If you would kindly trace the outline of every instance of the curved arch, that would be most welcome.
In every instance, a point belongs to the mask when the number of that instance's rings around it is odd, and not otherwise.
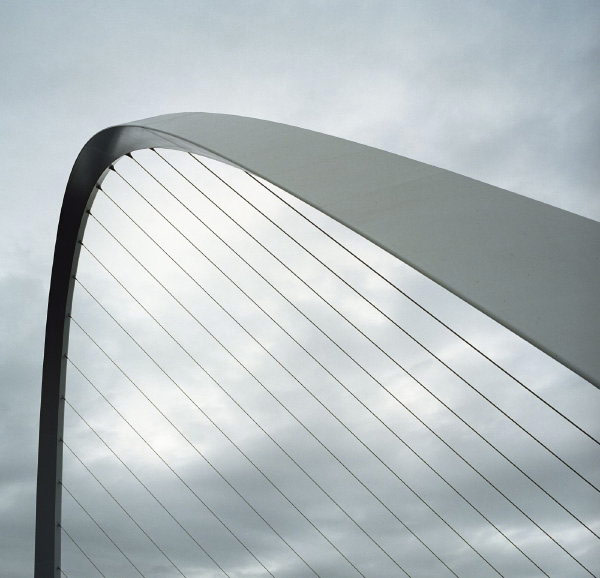
[[[283,124],[237,116],[203,113],[182,113],[156,117],[106,129],[92,137],[79,154],[68,181],[59,220],[50,287],[44,351],[37,486],[35,577],[59,576],[62,449],[63,405],[65,370],[74,275],[78,266],[79,246],[96,190],[113,161],[135,150],[157,147],[176,149],[208,156],[261,176],[361,234],[488,315],[596,385],[600,385],[600,358],[596,351],[600,338],[597,297],[600,293],[600,228],[599,223],[460,175],[364,145]]]

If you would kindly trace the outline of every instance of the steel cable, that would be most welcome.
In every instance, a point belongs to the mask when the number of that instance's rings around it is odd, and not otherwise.
[[[239,228],[243,231],[313,293],[322,300],[368,340],[397,366],[467,427],[518,471],[557,505],[595,536],[599,536],[579,518],[563,505],[513,461],[475,429],[437,396],[422,382],[374,342],[336,308],[318,293],[251,233],[234,219],[184,175],[155,151],[159,156],[188,182],[205,198]],[[392,398],[409,412],[441,441],[475,471],[487,482],[511,503],[565,553],[587,572],[593,575],[586,567],[561,544],[538,524],[527,514],[494,485],[489,479],[479,472],[440,436],[403,403],[397,396],[381,383],[377,382]],[[199,221],[204,222],[183,203],[145,167],[130,154],[128,156],[135,162],[166,191],[170,194]]]
[[[361,480],[320,440],[311,432],[299,418],[294,414],[235,356],[213,333],[209,331],[191,311],[177,298],[117,239],[91,212],[90,215],[149,275],[210,335],[270,396],[289,414],[320,445],[374,498],[402,525],[424,546],[439,559],[442,564],[448,568],[448,570],[455,574],[417,535]],[[449,524],[424,500],[409,487],[405,484],[408,489],[414,494],[445,524],[456,534],[486,562],[496,573],[501,574]],[[397,565],[399,564],[351,517],[349,518]],[[339,421],[341,421],[309,391],[292,373],[289,374],[321,405],[333,416]],[[343,424],[342,424],[356,439],[362,443],[356,435]],[[239,323],[227,310],[223,309],[238,325]],[[182,348],[195,363],[197,363],[193,356],[182,347]],[[394,471],[390,470],[394,476],[404,483]],[[258,340],[257,342],[266,352],[270,354]],[[125,288],[124,288],[132,298],[136,298]],[[243,328],[252,338],[256,341],[254,337]],[[105,265],[100,262],[101,265],[108,271]],[[147,314],[151,315],[148,310],[144,308]],[[111,274],[119,284],[123,285]],[[204,291],[206,290],[195,282]],[[315,484],[314,478],[310,477]],[[142,308],[144,307],[136,300]],[[171,336],[176,343],[178,342]]]
[[[331,268],[284,229],[234,188],[195,156],[190,153],[188,154],[209,172],[273,225],[331,273],[345,285],[388,320],[414,342],[435,359],[472,390],[491,405],[524,433],[537,443],[593,489],[600,493],[600,489],[596,485],[581,474],[550,448],[524,427],[483,393],[472,385],[467,379],[462,376],[432,351],[373,303]],[[152,150],[182,176],[191,183],[188,179],[156,150]],[[377,347],[384,353],[383,349]],[[367,337],[362,331],[363,336]]]
[[[546,400],[476,346],[452,328],[409,295],[394,283],[388,279],[362,258],[354,253],[350,249],[321,227],[259,179],[246,170],[245,173],[314,227],[385,282],[446,329],[516,383],[527,391],[537,399],[579,431],[581,433],[600,446],[600,441],[591,434]]]
[[[113,166],[109,167],[161,217],[298,346],[362,407],[511,545],[548,578],[550,576],[434,467],[394,431],[298,340],[146,198]],[[599,493],[600,489],[479,390],[203,162],[190,153],[192,158],[333,275],[581,480]],[[177,267],[325,410],[340,425],[500,577],[504,575],[384,461],[214,297],[104,190],[96,186]],[[347,317],[322,296],[155,149],[150,149],[221,212],[271,255],[289,272],[543,493],[595,537],[600,536],[487,439],[397,361]],[[416,534],[350,469],[90,211],[86,213],[362,487],[452,574],[459,576]],[[294,304],[130,154],[127,155],[369,377],[379,385],[428,430],[591,576],[593,573],[407,407],[376,378]],[[404,575],[411,576],[383,546],[376,541],[231,395],[127,288],[85,244],[79,242],[88,253],[169,337],[227,396]],[[581,433],[600,446],[600,442],[432,313],[249,172],[247,175]],[[77,278],[72,277],[154,364],[202,414],[285,499],[364,578],[364,574],[285,495],[197,404],[133,336]],[[235,488],[173,423],[70,314],[68,316],[200,456],[300,559],[316,576],[321,577],[308,563]],[[273,578],[272,574],[156,451],[139,432],[102,393],[76,364],[65,354],[65,358],[125,422]],[[179,522],[71,403],[63,396],[62,399],[113,455],[228,578],[230,576]],[[144,530],[63,439],[59,440],[180,574],[186,575]],[[144,575],[92,515],[62,482],[58,482],[142,578]],[[59,522],[57,525],[101,576],[105,576],[92,559]],[[58,567],[55,569],[66,576],[66,573]]]
[[[128,556],[118,545],[111,537],[107,532],[99,523],[94,517],[73,494],[64,483],[59,481],[58,482],[80,508],[90,519],[102,533],[113,545],[123,556],[128,562],[136,571],[139,575],[145,578],[144,575]],[[64,400],[70,405],[71,405],[66,399]]]
[[[230,576],[213,557],[179,521],[168,509],[163,503],[132,470],[97,431],[81,414],[66,397],[65,401],[71,409],[94,434],[111,453],[127,470],[133,477],[159,505],[169,516],[217,567],[222,573],[230,578]],[[101,393],[104,400],[108,402],[118,414],[151,449],[154,449],[124,417],[121,413],[116,410]],[[98,393],[99,391],[91,382],[78,366],[75,365],[70,358],[67,358],[71,364],[94,388]],[[228,528],[221,519],[215,516],[221,524]],[[215,515],[208,507],[207,509]],[[133,564],[128,558],[131,564]]]
[[[416,414],[412,409],[403,403],[400,399],[334,340],[318,325],[300,309],[259,271],[242,256],[201,218],[176,196],[138,161],[133,156],[129,155],[132,159],[187,211],[215,236],[302,316],[387,393],[470,469],[500,495],[559,548],[580,565],[579,561],[561,544],[487,477],[474,466],[439,434]],[[254,237],[230,217],[234,222],[287,269],[287,266],[282,262]],[[114,166],[110,168],[118,175],[139,195],[145,200],[146,199]],[[515,466],[518,471],[527,477],[515,464],[508,460],[511,465]],[[568,514],[572,515],[565,507],[559,504]],[[410,377],[415,378],[403,369]],[[579,523],[579,518],[575,518]]]
[[[152,406],[174,429],[187,443],[228,485],[248,506],[298,557],[316,576],[320,576],[273,527],[262,516],[239,492],[212,463],[174,423],[145,393],[121,367],[79,323],[75,318],[71,317],[72,320],[89,339]],[[114,321],[150,359],[154,360],[139,344],[133,337],[104,307],[88,290],[88,293],[110,317]],[[225,437],[226,435],[196,403],[176,382],[173,382],[176,386],[191,403],[196,406],[211,423],[216,426]],[[191,487],[178,476],[179,478],[194,494],[200,500],[199,496],[195,493]],[[78,284],[87,291],[84,285],[79,281]],[[236,446],[237,449],[246,457],[241,450]],[[161,367],[157,365],[160,370],[164,372]],[[260,565],[265,566],[259,561]]]
[[[271,357],[320,404],[323,408],[393,475],[422,502],[470,548],[496,571],[497,571],[455,528],[445,520],[408,484],[385,462],[325,405],[311,392],[269,351],[241,324],[184,268],[170,255],[103,189],[99,188],[109,200],[179,268],[256,342]],[[549,575],[524,552],[459,491],[453,486],[434,468],[416,452],[371,410],[333,374],[251,297],[196,245],[159,211],[136,190],[139,195],[162,217],[194,247],[197,251],[228,279],[245,296],[283,331],[330,376],[363,407],[431,470],[440,478],[488,523],[545,575]],[[125,178],[120,175],[129,185],[133,187]]]
[[[170,333],[122,284],[99,260],[101,265],[115,280],[161,328],[223,392],[302,472],[317,486],[322,493],[326,496],[381,550],[406,574],[409,575],[377,542],[308,472],[265,430],[243,407]],[[317,526],[298,509],[295,505],[229,437],[216,424],[163,368],[119,322],[78,279],[78,282],[90,296],[152,361],[156,366],[184,395],[240,452],[265,478],[279,494],[310,523],[328,542],[359,574],[364,575],[331,541]],[[410,529],[391,511],[390,512],[410,533]],[[86,246],[82,245],[91,255],[95,257]],[[297,420],[302,427],[308,430],[301,421]],[[290,411],[283,405],[279,402],[286,411]],[[270,395],[274,397],[266,388],[265,389]],[[385,508],[390,510],[382,503]],[[380,503],[378,498],[374,496]]]
[[[148,539],[175,569],[185,578],[185,574],[181,570],[149,534],[122,505],[117,499],[99,479],[78,455],[68,444],[63,438],[62,443],[85,469],[103,489],[134,524]]]
[[[259,561],[249,548],[221,519],[216,513],[197,493],[147,440],[87,376],[70,358],[66,358],[88,383],[129,427],[189,491],[249,553],[268,574],[273,576],[260,560]],[[189,444],[194,444],[187,437],[183,435],[170,419],[160,411],[154,403],[129,377],[115,361],[99,345],[78,323],[74,318],[73,320],[88,337],[132,384],[137,391],[157,410],[162,417],[166,419],[185,440]]]
[[[295,277],[331,308],[356,330],[369,341],[391,361],[426,391],[485,443],[493,449],[524,476],[557,505],[571,516],[597,538],[600,536],[565,506],[561,503],[536,481],[490,441],[452,409],[421,381],[384,350],[329,302],[325,299],[258,240],[252,234],[229,215],[184,175],[156,151],[153,151],[176,171],[211,203],[229,219],[245,232]],[[589,573],[592,573],[584,565],[565,549],[561,546],[564,551],[583,568]],[[397,397],[384,387],[394,399],[400,403]],[[152,177],[150,172],[143,167]],[[140,165],[139,161],[133,159]]]
[[[350,395],[425,465],[432,471],[478,514],[500,534],[528,560],[541,571],[544,575],[549,576],[546,572],[453,485],[436,469],[419,454],[386,423],[365,404],[342,382],[313,355],[276,320],[245,291],[216,263],[170,220],[114,167],[110,168],[145,202],[159,215],[200,254],[227,279],[249,300],[276,325],[327,373]],[[106,190],[98,186],[99,190],[164,253],[197,285],[197,282],[178,262],[165,252],[131,216],[108,194]],[[258,271],[242,257],[201,219],[201,223],[206,227],[239,258],[273,288],[291,305],[305,317],[306,317],[293,303],[278,290]],[[374,381],[380,383],[377,379],[311,320],[307,318],[312,324]],[[390,467],[377,456],[375,457],[390,471]],[[396,476],[395,472],[391,472]]]
[[[96,570],[103,578],[107,578],[106,577],[94,562],[91,558],[85,551],[78,543],[62,524],[58,524],[58,525],[68,538],[85,557]]]

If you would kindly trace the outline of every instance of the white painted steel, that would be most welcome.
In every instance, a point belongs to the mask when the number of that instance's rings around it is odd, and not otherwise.
[[[384,151],[320,133],[268,121],[228,115],[201,113],[182,113],[152,118],[128,124],[148,130],[164,140],[164,147],[193,149],[253,172],[321,210],[367,238],[471,304],[594,384],[600,387],[600,304],[600,223],[461,175]]]

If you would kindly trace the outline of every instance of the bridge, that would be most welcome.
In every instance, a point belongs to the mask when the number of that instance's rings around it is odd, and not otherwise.
[[[600,572],[597,550],[600,529],[597,408],[600,380],[598,302],[600,291],[600,227],[593,221],[439,168],[345,140],[272,122],[218,114],[184,113],[142,120],[100,131],[81,150],[68,181],[58,228],[48,307],[41,404],[36,531],[35,576],[410,576],[595,576]],[[500,352],[460,330],[452,309],[497,335]],[[543,370],[522,376],[503,362],[502,347],[515,347]]]

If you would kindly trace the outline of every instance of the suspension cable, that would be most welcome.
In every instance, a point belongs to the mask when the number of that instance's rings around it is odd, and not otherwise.
[[[312,354],[275,319],[245,291],[216,263],[192,241],[126,179],[114,168],[113,170],[158,214],[175,230],[198,252],[226,278],[249,300],[277,326],[330,376],[352,397],[412,453],[478,514],[545,575],[548,576],[544,570],[454,486],[435,468],[416,451],[396,432],[374,412],[353,392]],[[99,190],[131,221],[197,285],[216,302],[196,280],[143,229],[104,189],[98,186]],[[371,453],[396,477],[400,477],[385,462],[360,440],[357,440]],[[336,346],[353,359],[345,350],[335,343]],[[363,369],[373,380],[377,381],[368,371]],[[242,258],[244,262],[254,270],[255,269]],[[349,428],[341,422],[344,428]],[[356,437],[354,433],[349,430],[352,435]],[[324,407],[321,401],[317,400]],[[330,409],[326,408],[330,414]],[[404,480],[399,480],[404,484]]]
[[[76,547],[85,557],[89,562],[103,578],[107,578],[106,577],[86,552],[73,537],[62,524],[58,524],[62,531]],[[67,575],[64,572],[62,573]]]
[[[71,358],[67,357],[68,360],[84,379],[102,398],[128,426],[176,477],[190,492],[249,553],[268,574],[273,576],[269,569],[257,558],[249,548],[229,527],[216,513],[197,493],[148,441],[139,431],[117,408],[106,396],[75,363]],[[131,381],[129,377],[115,361],[109,356],[106,353],[89,334],[82,329],[82,330],[90,339],[131,383],[140,394],[156,409],[154,402],[140,389],[138,385]],[[158,410],[160,414],[164,417],[185,440],[186,442],[191,443],[191,441],[179,431],[168,417]],[[74,318],[74,322],[78,324]]]
[[[102,443],[111,453],[127,470],[134,478],[171,518],[191,539],[200,549],[221,571],[225,575],[231,578],[230,576],[211,555],[192,535],[179,521],[162,502],[134,472],[97,431],[81,414],[66,397],[65,401],[71,409]],[[71,364],[85,379],[89,381],[83,372],[74,364],[70,358],[67,358]],[[137,430],[133,430],[141,437]],[[146,442],[149,447],[151,445]],[[220,519],[218,520],[224,525]]]
[[[90,519],[102,533],[121,554],[136,571],[139,575],[145,578],[144,575],[128,556],[118,545],[111,537],[107,532],[99,523],[94,517],[73,494],[64,483],[59,481],[58,483],[62,485],[63,488],[80,508]],[[66,399],[64,400],[70,405],[71,405]]]
[[[304,559],[271,525],[243,496],[212,463],[174,423],[150,398],[91,335],[81,325],[75,318],[71,317],[71,319],[90,340],[133,386],[152,406],[173,428],[186,442],[248,506],[298,557],[316,576],[320,576]],[[133,337],[104,307],[85,287],[78,279],[79,284],[99,305],[107,314],[132,340],[141,349],[141,346]],[[178,390],[228,439],[226,435],[181,387],[177,383],[173,381]],[[176,474],[194,495],[200,499],[191,487]],[[241,449],[231,441],[240,452],[249,462],[251,461]],[[154,362],[153,358],[146,351],[142,349],[143,352]],[[161,366],[155,364],[164,373],[165,373]],[[169,379],[171,377],[166,374]]]
[[[459,491],[453,486],[394,431],[386,424],[317,359],[234,281],[226,273],[186,236],[151,203],[136,190],[139,195],[165,220],[187,240],[193,247],[232,283],[257,307],[267,316],[329,375],[363,407],[430,469],[450,487],[460,497],[511,544],[544,574],[548,576],[538,565]],[[367,445],[302,383],[236,319],[176,260],[158,243],[103,189],[98,187],[105,195],[137,228],[230,317],[271,357],[320,404],[323,408],[390,472],[422,502],[465,543],[487,562],[473,546],[443,518],[409,485],[384,461]],[[127,180],[122,177],[131,186]]]
[[[321,492],[335,504],[389,559],[405,573],[409,575],[402,567],[334,498],[275,440],[212,375],[185,349],[147,309],[143,308],[141,304],[104,265],[99,261],[104,268],[117,282],[145,311],[190,358],[276,446],[319,488]],[[219,428],[181,387],[143,347],[119,322],[81,282],[76,280],[92,298],[150,359],[155,365],[184,395],[230,441],[229,437]],[[358,573],[364,576],[360,570],[338,549],[324,533],[315,526],[255,464],[239,447],[240,452],[291,505],[323,536]],[[420,539],[375,495],[353,473],[349,472],[357,481],[367,489],[379,503],[422,543]],[[295,418],[298,422],[320,445],[324,445],[308,429],[301,421]],[[289,413],[294,416],[264,385],[262,387]],[[88,247],[82,244],[85,249],[93,256]],[[332,454],[335,459],[344,467],[342,463]],[[429,547],[423,544],[428,550]],[[215,336],[210,334],[215,340]],[[445,565],[443,561],[439,561]]]
[[[600,441],[545,399],[476,346],[417,301],[359,256],[311,219],[261,180],[248,171],[244,171],[248,176],[259,184],[332,241],[366,267],[373,273],[411,302],[430,317],[436,321],[446,329],[516,383],[523,388],[585,436],[600,446]]]
[[[305,281],[300,277],[288,266],[226,212],[184,175],[156,151],[153,151],[159,156],[177,172],[229,219],[253,239],[306,287],[335,311],[347,322],[360,333],[399,368],[435,399],[484,442],[493,449],[555,503],[564,510],[596,537],[600,539],[600,536],[565,506],[561,503],[505,454],[449,406],[421,381],[384,350],[353,323],[335,307],[318,293]],[[397,397],[384,387],[394,399],[400,403]],[[152,176],[150,172],[143,167],[146,172]],[[160,185],[160,181],[153,177]],[[141,166],[138,160],[134,159]]]
[[[231,277],[147,199],[112,164],[110,167],[144,201],[422,463],[545,576],[547,573],[298,340]],[[255,200],[256,206],[192,153],[187,153],[209,173],[210,173],[445,368],[580,479],[599,493],[600,489],[566,461],[571,459],[568,453],[565,460],[494,402],[270,217],[268,210]],[[149,149],[238,227],[249,236],[290,273],[487,445],[493,449],[540,491],[599,540],[600,536],[552,495],[365,333],[371,331],[368,325],[364,332],[198,187],[155,148]],[[95,186],[174,264],[365,449],[499,576],[504,576],[458,531],[323,402],[173,257],[98,184]],[[378,379],[336,342],[208,225],[181,201],[130,153],[126,154],[289,304],[369,377],[492,488],[591,576],[595,575],[400,400]],[[459,576],[414,532],[350,469],[90,211],[85,211],[271,397],[361,486],[456,578]],[[572,426],[598,445],[597,439],[410,296],[258,178],[245,170],[245,174]],[[269,439],[397,568],[410,578],[403,566],[378,542],[274,439],[129,290],[86,245],[79,243],[103,269],[169,337]],[[364,578],[366,577],[280,489],[224,432],[133,336],[74,275],[73,278],[87,294],[225,438],[266,480]],[[123,375],[248,506],[294,552],[316,577],[321,577],[213,465],[71,315],[67,315]],[[273,578],[274,576],[201,499],[65,353],[65,358],[151,450]],[[61,398],[103,444],[226,576],[230,576],[178,521],[65,396]],[[180,574],[185,577],[182,571],[130,515],[67,443],[62,439],[59,440]],[[145,576],[82,504],[59,480],[58,482],[141,577]],[[60,523],[57,524],[101,576],[105,575]],[[60,566],[55,570],[67,576]]]
[[[561,503],[511,459],[454,411],[413,374],[406,369],[366,335],[336,308],[319,294],[287,265],[251,233],[227,213],[198,187],[169,163],[163,159],[204,197],[238,227],[249,236],[269,254],[313,293],[322,300],[368,340],[415,382],[427,392],[486,444],[496,452],[558,506],[599,539],[600,536],[565,506]],[[537,527],[575,562],[591,574],[589,570],[561,544],[545,530],[484,475],[477,470],[438,434],[401,401],[393,392],[379,381],[377,382],[392,398],[409,412],[446,446],[501,495],[505,498],[520,512]],[[200,217],[175,196],[170,190],[133,156],[129,154],[128,156],[168,193],[199,221],[206,226]]]
[[[416,338],[362,294],[313,253],[298,241],[284,229],[223,179],[192,154],[187,153],[209,172],[273,225],[331,273],[389,321],[420,347],[434,358],[479,396],[485,400],[529,437],[536,442],[593,489],[600,493],[600,489],[557,454],[483,393]],[[190,183],[192,182],[159,153],[155,149],[151,149]],[[381,351],[385,353],[382,348],[378,347]],[[361,331],[365,337],[367,336]]]
[[[400,523],[406,528],[431,552],[431,550],[378,496],[357,476],[320,440],[314,435],[312,431],[275,396],[223,343],[201,323],[199,319],[171,292],[100,222],[92,213],[89,214],[148,274],[152,278],[225,350],[276,402],[304,429],[320,445],[373,497]],[[501,575],[489,562],[423,499],[399,478],[399,476],[388,467],[390,471],[446,525],[487,563],[494,570]],[[396,561],[357,523],[355,523],[394,563],[400,567]],[[325,406],[292,374],[288,371],[293,378],[334,417],[337,417]],[[345,428],[360,442],[359,438],[342,423]],[[239,325],[239,322],[224,309],[223,310]],[[193,356],[186,351],[192,360],[196,362]],[[258,340],[258,344],[270,354]],[[448,566],[440,559],[443,564],[452,572]],[[108,271],[105,264],[99,263]],[[132,294],[124,288],[134,299]],[[253,335],[247,333],[254,339]],[[119,284],[123,285],[115,278]],[[145,310],[150,316],[149,311]],[[288,370],[282,365],[284,369]]]
[[[172,566],[185,578],[185,574],[181,570],[165,552],[147,532],[124,507],[117,499],[99,479],[78,455],[68,444],[63,438],[61,442],[84,468],[95,480],[134,524],[159,551]]]
[[[474,466],[459,452],[409,407],[405,404],[388,388],[345,350],[318,325],[300,309],[232,246],[201,218],[184,203],[136,159],[131,155],[127,155],[137,164],[153,179],[176,201],[262,279],[266,283],[315,328],[321,333],[367,375],[374,381],[403,408],[444,445],[471,470],[491,487],[549,539],[572,559],[581,565],[579,561],[561,544],[506,494],[487,477]],[[225,214],[284,267],[289,268],[266,247],[231,217]],[[500,452],[492,445],[494,449],[532,483],[553,500],[551,496],[515,464]],[[147,200],[113,165],[111,169],[125,181],[142,199]],[[565,511],[594,534],[590,529],[561,504],[557,504]],[[419,383],[413,375],[401,368],[410,377]],[[195,187],[202,195],[206,196],[201,190]],[[209,201],[215,203],[207,197]]]

